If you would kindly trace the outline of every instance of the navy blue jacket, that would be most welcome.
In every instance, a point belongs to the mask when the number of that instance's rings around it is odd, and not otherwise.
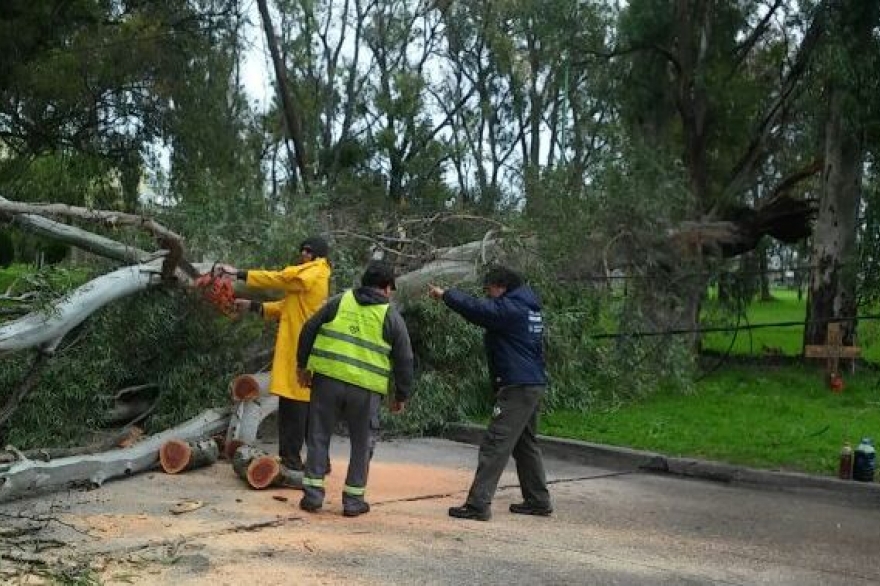
[[[544,328],[540,302],[535,292],[524,284],[496,298],[477,298],[459,290],[447,289],[442,297],[445,304],[468,321],[485,329],[484,341],[490,375],[495,389],[510,385],[547,385],[542,340]]]

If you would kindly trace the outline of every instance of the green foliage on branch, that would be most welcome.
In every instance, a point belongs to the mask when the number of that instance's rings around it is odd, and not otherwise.
[[[198,297],[178,291],[160,291],[152,290],[130,297],[101,310],[68,336],[41,373],[39,383],[23,401],[4,431],[4,440],[21,448],[85,444],[100,428],[118,390],[129,386],[153,383],[160,389],[154,413],[147,420],[147,432],[160,431],[196,415],[207,407],[228,405],[228,384],[233,376],[242,372],[245,357],[243,349],[259,335],[259,326],[247,320],[234,321],[220,315]],[[30,359],[22,353],[17,353],[0,360],[0,401],[4,401],[21,382]]]

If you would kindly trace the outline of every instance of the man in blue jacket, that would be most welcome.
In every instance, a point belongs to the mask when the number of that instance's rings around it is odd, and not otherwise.
[[[524,502],[510,505],[511,513],[545,516],[552,514],[552,505],[547,487],[542,457],[536,438],[539,404],[547,384],[542,346],[543,324],[540,302],[535,292],[524,284],[520,275],[508,268],[499,266],[489,270],[482,281],[487,299],[477,298],[455,289],[445,289],[429,284],[429,297],[440,299],[451,309],[468,321],[485,329],[484,340],[489,372],[496,398],[492,419],[480,446],[477,470],[465,504],[448,510],[449,515],[458,518],[486,521],[491,518],[491,503],[499,481],[510,456],[514,457]]]

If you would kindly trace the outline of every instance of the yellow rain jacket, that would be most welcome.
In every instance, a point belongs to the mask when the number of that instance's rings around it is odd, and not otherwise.
[[[328,297],[331,268],[326,258],[319,258],[303,264],[289,266],[279,271],[248,270],[246,283],[249,287],[284,290],[285,295],[280,301],[262,303],[263,318],[279,320],[279,324],[271,372],[269,389],[271,393],[291,399],[308,402],[310,398],[310,389],[299,385],[296,374],[296,359],[299,336],[303,325],[325,302]]]

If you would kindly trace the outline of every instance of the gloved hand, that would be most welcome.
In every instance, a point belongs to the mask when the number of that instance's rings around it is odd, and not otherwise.
[[[228,275],[236,277],[238,273],[238,269],[232,265],[226,264],[221,264],[217,263],[213,268],[213,272],[215,276],[219,276]]]

